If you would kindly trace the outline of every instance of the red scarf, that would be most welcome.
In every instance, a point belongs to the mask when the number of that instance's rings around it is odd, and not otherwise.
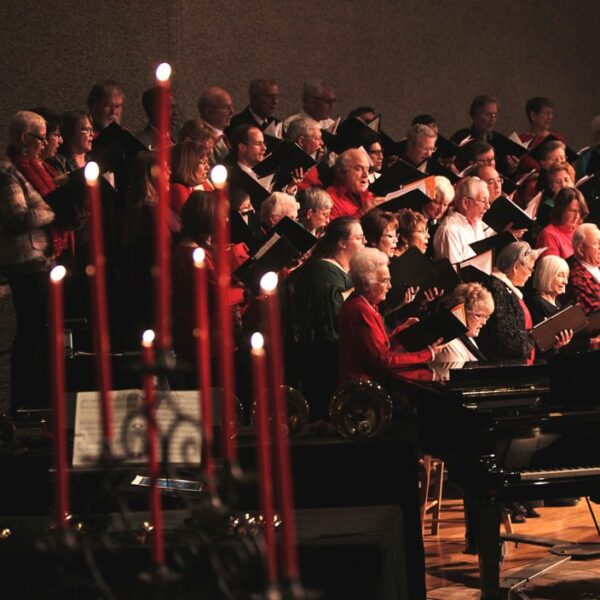
[[[25,177],[38,193],[43,197],[56,189],[55,178],[59,175],[58,171],[41,159],[27,157],[26,155],[19,153],[14,147],[9,146],[7,153],[12,162]],[[74,250],[74,237],[73,232],[67,231],[53,226],[49,228],[52,241],[52,254],[54,258],[60,256],[64,250],[70,247],[72,254]]]

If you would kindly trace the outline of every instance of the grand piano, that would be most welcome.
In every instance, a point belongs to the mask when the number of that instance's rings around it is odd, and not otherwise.
[[[597,380],[600,369],[600,351],[578,354],[556,354],[551,360],[530,365],[514,363],[495,364],[471,363],[457,369],[447,368],[444,381],[416,381],[413,373],[407,373],[403,388],[417,407],[421,439],[426,452],[445,460],[449,478],[462,486],[476,508],[475,515],[482,595],[485,600],[503,598],[500,582],[501,542],[500,531],[501,511],[507,501],[563,497],[600,496],[600,397]]]

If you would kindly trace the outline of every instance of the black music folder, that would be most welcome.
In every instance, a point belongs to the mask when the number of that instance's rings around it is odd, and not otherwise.
[[[452,309],[448,309],[440,306],[436,312],[424,318],[415,324],[395,335],[394,339],[398,341],[406,351],[417,351],[425,348],[437,340],[443,337],[444,344],[467,332],[466,317],[464,305],[460,304]]]
[[[122,166],[123,158],[129,164],[135,155],[139,152],[144,151],[148,151],[148,148],[143,144],[131,133],[123,128],[117,122],[113,122],[102,130],[93,142],[91,158],[99,164],[101,172],[114,171]]]
[[[416,188],[406,192],[400,190],[396,193],[389,194],[390,198],[376,207],[378,209],[395,213],[402,209],[408,208],[416,212],[421,213],[424,206],[430,202],[432,199],[419,189]]]
[[[232,168],[229,172],[229,184],[232,189],[243,189],[250,197],[251,202],[255,210],[258,211],[261,204],[271,193],[270,189],[268,189],[259,181],[244,171],[240,168],[236,166],[238,168]]]
[[[284,268],[293,266],[300,257],[313,247],[317,239],[300,225],[286,217],[274,227],[260,245],[257,251],[235,271],[234,275],[256,294],[260,294],[260,278],[269,271],[278,271]]]
[[[52,209],[56,216],[55,224],[68,229],[76,229],[83,226],[85,210],[88,194],[84,172],[85,168],[80,168],[70,173],[66,182],[45,196],[44,200]],[[113,200],[116,193],[114,189],[103,176],[99,176],[98,181],[101,200],[105,202]]]
[[[259,178],[265,177],[280,170],[289,175],[294,169],[301,168],[306,171],[316,164],[316,161],[296,144],[288,141],[282,141],[274,150],[252,169]]]
[[[415,287],[419,286],[422,292],[435,287],[443,290],[447,293],[454,289],[459,282],[458,276],[447,259],[441,259],[435,262],[413,246],[400,256],[392,258],[389,265],[392,288],[389,293],[391,304],[400,303],[403,299],[404,293],[408,287]]]
[[[541,322],[529,331],[540,351],[545,352],[549,350],[554,346],[555,340],[555,336],[564,330],[571,329],[575,333],[586,328],[588,324],[588,320],[581,306],[576,304],[567,307],[563,309]]]
[[[427,175],[441,176],[445,177],[450,181],[453,186],[462,178],[459,175],[433,158],[432,158],[427,161]]]
[[[515,156],[516,158],[520,158],[529,151],[526,146],[518,143],[498,132],[494,131],[490,141],[490,143],[494,148],[497,161],[498,160],[506,156]]]
[[[436,142],[437,150],[434,156],[437,161],[440,158],[449,158],[456,157],[459,151],[459,146],[442,135],[438,135]]]
[[[499,196],[491,205],[484,215],[482,220],[489,226],[500,234],[511,222],[513,229],[530,229],[536,224],[526,212],[513,202],[504,196]]]
[[[502,232],[471,244],[469,245],[478,256],[489,250],[495,251],[496,256],[505,247],[511,243],[517,241],[511,232],[507,231],[502,231]]]
[[[384,196],[401,188],[402,186],[427,178],[427,174],[420,171],[404,161],[400,160],[382,173],[381,177],[377,179],[369,186],[369,190],[377,196]]]

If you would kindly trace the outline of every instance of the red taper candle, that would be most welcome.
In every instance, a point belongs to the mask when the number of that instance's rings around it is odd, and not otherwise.
[[[211,170],[211,176],[215,189],[214,193],[217,201],[216,262],[217,290],[218,345],[220,385],[222,389],[222,400],[221,404],[222,420],[222,451],[224,460],[230,464],[237,462],[237,455],[234,437],[236,416],[234,398],[233,338],[232,314],[228,299],[231,277],[228,251],[229,239],[229,204],[227,190],[227,172],[225,166],[217,165]]]
[[[156,418],[156,404],[155,381],[155,355],[153,347],[155,336],[153,330],[146,330],[142,337],[142,351],[144,367],[143,384],[147,423],[148,461],[150,480],[150,511],[153,528],[152,533],[152,555],[153,563],[157,566],[163,566],[165,559],[163,529],[160,489],[157,484],[159,472]]]
[[[63,294],[62,281],[66,273],[64,266],[57,266],[50,272],[49,307],[50,363],[50,379],[54,418],[54,466],[55,470],[54,493],[54,501],[55,523],[58,528],[63,529],[67,527],[70,509],[67,458],[65,399],[64,348],[63,303]]]
[[[110,445],[113,438],[113,430],[112,407],[110,394],[111,386],[110,341],[109,334],[106,289],[105,260],[102,215],[99,185],[98,186],[99,166],[94,162],[89,162],[86,166],[84,171],[87,187],[88,197],[90,229],[90,260],[86,271],[91,280],[91,298],[94,346],[96,357],[96,378],[100,393],[104,445]]]
[[[267,389],[266,363],[265,359],[264,340],[263,335],[257,332],[251,336],[251,351],[254,415],[254,423],[256,435],[257,455],[257,460],[259,472],[259,491],[260,507],[264,520],[264,533],[266,545],[267,569],[267,580],[269,584],[275,584],[277,576],[277,568],[276,545],[274,524],[273,477],[271,459],[271,446]]]
[[[213,450],[213,423],[212,400],[212,387],[210,361],[211,357],[208,304],[209,300],[205,252],[203,248],[196,248],[193,253],[193,258],[195,269],[195,329],[197,382],[199,386],[202,440],[202,473],[211,491],[213,490],[214,465]]]
[[[283,571],[287,581],[294,582],[299,580],[295,519],[293,507],[293,492],[291,474],[291,464],[287,417],[282,386],[283,380],[281,329],[279,306],[277,292],[278,279],[276,273],[270,272],[262,276],[260,284],[263,294],[264,320],[265,320],[270,389],[273,405],[273,431],[277,497],[282,521],[282,543]]]
[[[157,112],[158,145],[157,162],[157,205],[155,209],[155,237],[154,241],[155,259],[153,273],[154,285],[155,318],[157,341],[157,347],[162,351],[170,349],[172,343],[171,324],[170,291],[171,287],[170,268],[170,235],[168,227],[169,204],[170,124],[170,113],[171,97],[170,86],[171,68],[168,63],[161,63],[156,70],[156,88],[158,92]]]

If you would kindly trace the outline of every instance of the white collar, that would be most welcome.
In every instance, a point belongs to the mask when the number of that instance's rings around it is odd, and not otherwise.
[[[499,271],[493,270],[492,275],[500,280],[507,285],[510,289],[519,299],[523,300],[523,294],[512,282],[505,273]]]

